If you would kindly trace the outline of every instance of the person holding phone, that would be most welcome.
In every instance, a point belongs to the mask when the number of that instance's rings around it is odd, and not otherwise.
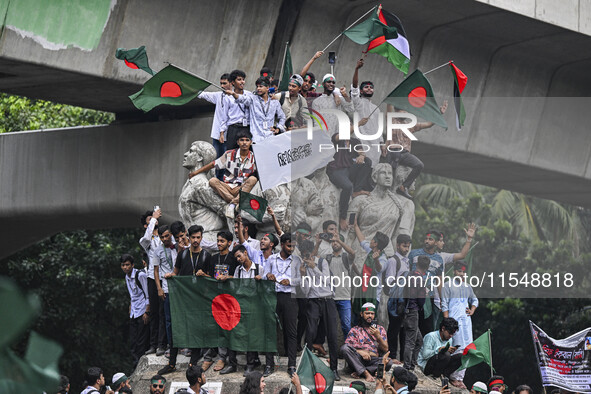
[[[462,354],[453,354],[458,349],[452,345],[452,338],[458,330],[458,322],[453,318],[447,317],[441,322],[439,330],[428,333],[424,338],[422,347],[419,353],[417,363],[423,370],[425,375],[429,375],[438,376],[443,375],[449,378],[451,374],[460,367]],[[452,385],[455,380],[451,379]]]
[[[375,394],[407,394],[415,389],[418,383],[418,379],[416,375],[402,367],[394,367],[389,383],[387,383],[385,378],[378,379],[376,383],[376,389]],[[383,356],[383,362],[387,362],[388,353]],[[385,365],[384,363],[379,365]],[[385,374],[384,370],[383,374]]]

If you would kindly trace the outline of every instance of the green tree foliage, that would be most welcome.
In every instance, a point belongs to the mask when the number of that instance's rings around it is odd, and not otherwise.
[[[53,103],[48,101],[31,99],[24,97],[16,96],[0,93],[0,133],[19,131],[91,125],[108,124],[114,120],[114,114],[110,113],[61,104]]]
[[[480,305],[472,319],[474,339],[491,327],[493,338],[493,364],[498,374],[504,375],[511,390],[520,384],[527,384],[533,387],[535,392],[540,392],[542,388],[528,322],[531,320],[556,339],[564,338],[591,325],[590,301],[588,297],[591,281],[588,267],[591,262],[591,254],[583,253],[575,257],[573,239],[565,232],[563,239],[553,243],[549,240],[537,240],[522,232],[516,234],[514,225],[508,220],[496,217],[494,203],[488,203],[497,193],[489,188],[483,189],[475,185],[465,184],[457,188],[443,182],[442,186],[417,189],[426,193],[436,193],[446,204],[428,204],[424,198],[417,209],[417,220],[413,237],[413,249],[422,247],[425,231],[436,228],[446,234],[444,251],[455,252],[460,250],[465,240],[463,229],[468,222],[476,222],[479,226],[475,239],[480,243],[474,248],[473,275],[494,268],[498,271],[524,273],[542,272],[559,273],[572,272],[581,285],[581,299],[539,298],[503,298],[503,290],[499,288],[498,299],[480,299]],[[467,370],[465,384],[470,385],[477,380],[486,381],[490,376],[490,371],[486,363]],[[536,205],[541,202],[532,199],[531,204]]]
[[[133,361],[129,352],[128,329],[128,317],[129,297],[119,262],[120,254],[131,252],[136,260],[136,267],[141,268],[141,255],[138,240],[142,234],[131,229],[100,231],[77,231],[58,234],[0,262],[0,274],[12,278],[21,288],[38,295],[42,301],[42,314],[31,329],[60,343],[65,350],[60,362],[60,371],[70,377],[73,388],[81,388],[85,371],[89,366],[100,366],[108,377],[117,372],[123,371],[130,375]],[[24,337],[15,349],[22,354],[26,342]]]

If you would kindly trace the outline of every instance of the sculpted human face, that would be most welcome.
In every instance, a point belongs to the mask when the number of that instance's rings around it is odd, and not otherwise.
[[[184,154],[183,167],[186,168],[193,168],[197,165],[200,160],[201,162],[201,157],[198,151],[197,146],[196,144],[192,144],[191,148]]]
[[[391,169],[383,169],[378,172],[376,179],[376,183],[381,186],[387,187],[391,187],[392,185],[393,180],[392,173]]]

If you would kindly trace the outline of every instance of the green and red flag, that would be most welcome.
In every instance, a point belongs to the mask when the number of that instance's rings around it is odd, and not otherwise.
[[[490,339],[491,331],[489,330],[483,334],[471,343],[464,349],[461,361],[462,363],[459,370],[465,369],[478,364],[485,362],[492,368],[491,351],[491,343]]]
[[[280,82],[278,88],[279,91],[287,91],[291,75],[293,74],[293,69],[291,56],[289,48],[289,43],[286,43],[286,48],[285,53]]]
[[[379,21],[398,32],[396,36],[390,37],[383,35],[372,40],[369,44],[367,52],[379,54],[384,57],[404,74],[408,74],[411,54],[409,44],[406,33],[399,18],[391,12],[381,9],[381,4],[378,10],[378,17]]]
[[[434,123],[446,129],[448,127],[446,122],[435,99],[431,85],[421,71],[417,69],[399,84],[383,101],[393,105],[397,108],[405,110],[423,119]]]
[[[140,91],[128,97],[137,108],[147,112],[160,104],[183,105],[196,98],[199,93],[208,87],[211,83],[189,73],[171,64],[170,64],[148,80]]]
[[[466,115],[465,109],[462,101],[461,94],[467,84],[468,77],[452,62],[450,62],[450,68],[454,78],[454,104],[456,112],[456,124],[459,131],[463,125],[465,121]]]
[[[258,222],[262,222],[263,217],[266,211],[268,204],[267,200],[259,196],[252,194],[246,192],[240,191],[239,202],[239,208],[241,213],[245,213],[249,215]]]
[[[150,75],[154,75],[154,72],[149,66],[147,54],[144,46],[140,46],[142,47],[132,49],[118,48],[116,51],[115,57],[118,59],[123,60],[126,66],[133,69],[141,69],[150,74]]]
[[[385,37],[385,39],[393,39],[399,36],[398,35],[396,27],[388,26],[384,21],[380,20],[379,15],[381,11],[381,5],[380,7],[376,7],[371,16],[362,22],[344,31],[343,34],[349,38],[357,44],[364,45],[373,40],[379,37]]]
[[[173,339],[175,346],[193,348],[226,347],[236,351],[276,352],[276,295],[274,282],[254,279],[231,279],[220,281],[206,277],[176,276],[168,280],[170,301]]]
[[[309,389],[311,394],[332,394],[334,383],[334,374],[330,368],[309,350],[307,345],[301,356],[300,363],[297,371],[301,384]]]

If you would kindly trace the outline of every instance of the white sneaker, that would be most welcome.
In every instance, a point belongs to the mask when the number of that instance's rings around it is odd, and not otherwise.
[[[231,203],[226,207],[225,216],[229,218],[234,219],[235,215],[235,209],[236,205]]]

